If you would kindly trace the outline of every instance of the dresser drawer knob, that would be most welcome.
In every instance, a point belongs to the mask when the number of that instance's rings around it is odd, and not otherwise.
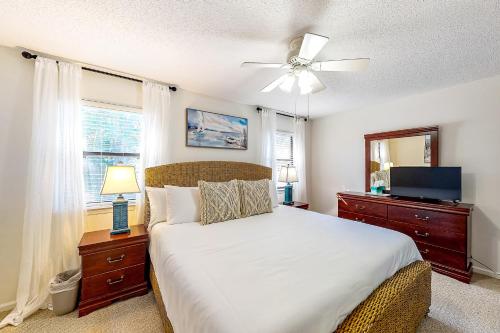
[[[356,204],[355,207],[357,209],[361,210],[365,209],[365,206],[360,205]]]
[[[431,235],[427,232],[423,233],[418,232],[420,231],[415,230],[415,234],[418,236],[423,237],[428,237]]]
[[[422,253],[420,254],[428,254],[430,252],[429,249],[426,249],[418,252]]]
[[[107,257],[107,260],[109,264],[114,263],[122,261],[125,257],[125,254],[123,254],[119,257],[115,258]]]
[[[124,278],[124,275],[120,275],[122,276],[118,279],[113,281],[114,280],[108,279],[107,280],[108,285],[111,285],[116,284],[122,282],[123,282]]]
[[[418,220],[424,221],[428,221],[431,219],[427,216],[423,217],[421,217],[417,214],[415,214],[415,218]]]
[[[355,220],[358,221],[365,222],[365,219],[364,218],[360,219],[356,217]]]

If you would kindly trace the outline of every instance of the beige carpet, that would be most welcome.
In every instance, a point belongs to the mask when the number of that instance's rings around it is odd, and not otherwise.
[[[437,273],[433,273],[432,288],[432,304],[429,317],[422,322],[419,333],[460,333],[464,332],[479,333],[491,333],[500,332],[500,281],[482,276],[475,276],[474,283],[470,285],[464,284]],[[9,327],[0,330],[1,333],[20,332],[73,332],[77,333],[84,332],[98,333],[103,332],[161,332],[162,328],[159,315],[153,295],[149,293],[148,295],[113,304],[112,306],[96,311],[79,319],[76,312],[61,317],[53,316],[49,310],[40,311],[29,318],[17,328]]]

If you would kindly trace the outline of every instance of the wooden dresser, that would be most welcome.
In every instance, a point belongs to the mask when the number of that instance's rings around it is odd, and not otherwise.
[[[148,240],[148,234],[143,225],[130,226],[131,232],[124,234],[110,235],[110,229],[84,233],[79,246],[79,252],[82,258],[82,279],[79,308],[79,316],[83,316],[97,309],[110,304],[114,301],[121,300],[135,296],[147,294],[146,269],[146,255]]]
[[[461,203],[459,204],[435,202],[431,203],[417,200],[400,199],[354,192],[342,192],[337,194],[338,202],[338,217],[391,229],[398,231],[412,237],[424,259],[430,261],[434,271],[447,275],[463,282],[470,283],[472,271],[470,260],[471,216],[473,205]]]

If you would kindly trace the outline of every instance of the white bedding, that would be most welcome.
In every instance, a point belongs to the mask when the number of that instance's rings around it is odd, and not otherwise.
[[[197,223],[170,225],[163,223],[155,225],[151,232],[150,254],[168,315],[176,333],[192,333],[196,332],[219,333],[250,332],[267,333],[290,333],[319,332],[332,333],[351,311],[367,297],[375,288],[401,268],[422,258],[411,238],[394,231],[295,208],[280,206],[272,213],[254,216],[242,219],[202,226]]]

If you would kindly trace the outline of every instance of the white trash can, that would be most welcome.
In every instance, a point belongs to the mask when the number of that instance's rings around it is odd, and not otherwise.
[[[52,302],[52,310],[57,315],[63,315],[73,311],[75,309],[78,296],[79,284],[81,277],[81,271],[77,269],[63,272],[56,275],[49,283],[49,293],[51,294]]]

